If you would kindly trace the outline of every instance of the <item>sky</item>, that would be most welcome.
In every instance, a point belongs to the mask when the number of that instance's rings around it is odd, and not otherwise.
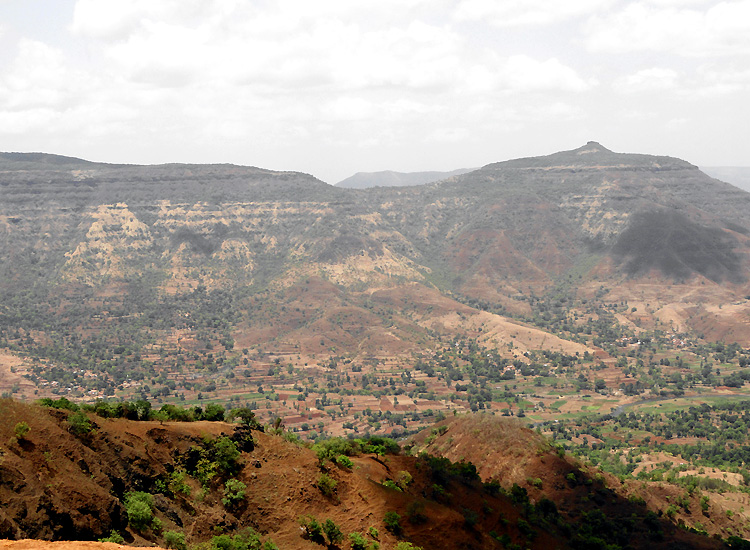
[[[309,173],[332,184],[360,171],[398,171],[449,170],[574,149],[593,139],[611,150],[676,156],[700,166],[750,166],[750,0],[301,0],[0,0],[0,151],[46,152],[114,163],[230,163]]]

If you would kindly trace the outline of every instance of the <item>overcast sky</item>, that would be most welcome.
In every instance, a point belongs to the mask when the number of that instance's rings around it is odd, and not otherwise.
[[[592,139],[616,151],[673,155],[699,165],[750,165],[750,0],[453,0],[0,0],[0,151],[43,151],[109,162],[144,163],[185,162],[223,162],[308,172],[332,184],[360,170],[446,170],[575,148]]]

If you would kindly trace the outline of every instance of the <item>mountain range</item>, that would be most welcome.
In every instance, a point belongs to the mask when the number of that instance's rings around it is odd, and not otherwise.
[[[455,175],[461,175],[473,171],[472,169],[459,169],[446,172],[431,171],[406,173],[391,171],[367,172],[359,172],[352,176],[337,183],[336,186],[340,187],[361,189],[380,186],[385,187],[402,186],[421,185],[445,179]]]
[[[226,165],[110,165],[41,154],[0,154],[0,261],[3,324],[7,332],[22,315],[13,308],[20,296],[37,293],[35,319],[25,319],[17,328],[44,331],[39,320],[72,306],[63,298],[68,292],[82,296],[75,306],[95,309],[101,326],[122,324],[123,319],[96,305],[103,295],[126,303],[145,293],[158,302],[172,296],[193,296],[196,289],[229,291],[234,309],[248,313],[249,299],[272,309],[291,306],[284,316],[263,315],[226,326],[236,339],[255,344],[293,343],[306,349],[332,346],[349,351],[382,346],[360,336],[389,340],[389,352],[414,345],[435,324],[440,310],[456,310],[462,302],[473,319],[482,309],[503,315],[531,316],[536,302],[554,299],[562,292],[570,304],[628,303],[623,321],[648,330],[660,325],[712,339],[750,343],[748,265],[750,193],[709,177],[687,162],[669,157],[614,153],[593,141],[577,149],[547,156],[499,162],[446,180],[418,186],[358,190],[333,187],[305,174]],[[307,313],[299,306],[300,292],[315,283],[320,301]],[[375,298],[395,310],[385,317],[364,305]],[[333,317],[357,316],[359,329],[336,327]],[[419,310],[421,318],[404,319],[406,303]],[[436,310],[432,320],[423,310],[433,304]]]

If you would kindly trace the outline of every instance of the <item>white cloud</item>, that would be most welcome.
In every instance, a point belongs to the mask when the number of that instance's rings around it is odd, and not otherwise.
[[[330,120],[341,120],[346,121],[370,119],[374,113],[374,107],[371,102],[361,98],[351,97],[341,97],[330,102],[323,107],[322,111],[325,117]]]
[[[709,65],[701,67],[697,70],[697,77],[696,84],[689,94],[703,97],[722,96],[735,93],[745,93],[750,90],[750,70],[745,68],[738,69],[734,67]]]
[[[553,58],[544,61],[540,61],[524,55],[518,55],[509,57],[504,68],[504,76],[505,84],[509,89],[519,92],[551,91],[582,92],[590,89],[596,85],[596,80],[586,80],[579,76],[576,71]]]
[[[587,25],[587,43],[592,52],[621,53],[643,51],[662,52],[687,57],[706,57],[728,55],[750,55],[750,0],[720,2],[705,9],[686,9],[670,3],[656,6],[641,2],[626,4],[623,9],[603,16],[592,17]]]
[[[125,37],[137,27],[142,18],[149,14],[149,5],[154,6],[149,0],[122,0],[115,2],[107,2],[100,0],[79,0],[75,5],[71,29],[74,33],[100,39],[115,40]]]
[[[460,21],[468,20],[475,21],[479,20],[488,21],[496,26],[503,27],[531,26],[548,25],[576,17],[585,16],[608,8],[613,2],[609,0],[583,0],[571,1],[549,0],[504,0],[500,2],[493,0],[462,0],[455,10],[455,18]]]
[[[695,129],[703,118],[716,129],[722,108],[740,121],[748,114],[741,101],[750,87],[748,69],[750,0],[524,0],[254,0],[77,0],[74,11],[48,19],[70,27],[32,35],[33,20],[20,25],[9,19],[0,54],[0,148],[46,150],[117,162],[211,161],[244,163],[282,169],[300,169],[334,181],[381,154],[380,169],[408,166],[418,156],[421,170],[438,161],[464,166],[501,160],[533,143],[535,155],[571,136],[642,134],[644,116],[651,128],[662,128],[684,116]],[[28,7],[30,19],[39,13]]]
[[[0,78],[0,92],[5,108],[14,110],[53,107],[65,107],[68,102],[74,101],[77,96],[77,82],[71,79],[71,75],[62,52],[38,41],[23,39],[18,45],[18,53],[12,65]]]
[[[677,86],[678,80],[678,74],[675,70],[666,68],[654,67],[656,68],[645,69],[629,75],[621,77],[615,80],[614,86],[617,91],[628,93],[637,93],[644,92],[663,91],[673,89]]]

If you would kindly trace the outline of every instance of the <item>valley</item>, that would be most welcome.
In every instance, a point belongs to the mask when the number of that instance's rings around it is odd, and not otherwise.
[[[517,478],[503,471],[482,470],[486,455],[467,455],[466,446],[445,445],[444,430],[487,417],[533,426],[564,454],[628,487],[622,498],[642,501],[673,523],[723,538],[748,535],[744,500],[750,478],[744,459],[717,452],[748,444],[739,434],[723,440],[719,429],[692,436],[674,427],[676,413],[719,427],[744,420],[744,413],[721,408],[750,399],[750,194],[709,177],[687,162],[669,157],[615,153],[591,141],[580,148],[541,157],[500,162],[424,185],[351,189],[332,187],[306,174],[227,165],[112,165],[42,154],[0,154],[0,392],[14,403],[65,399],[85,406],[88,413],[120,403],[148,403],[150,422],[171,422],[176,407],[195,421],[208,410],[251,411],[260,422],[304,447],[339,437],[351,439],[388,436],[439,456],[475,462],[485,482],[498,475],[507,491],[515,481],[534,493],[534,471]],[[692,475],[691,505],[675,505],[686,489],[678,478]],[[711,520],[691,515],[710,492]]]

